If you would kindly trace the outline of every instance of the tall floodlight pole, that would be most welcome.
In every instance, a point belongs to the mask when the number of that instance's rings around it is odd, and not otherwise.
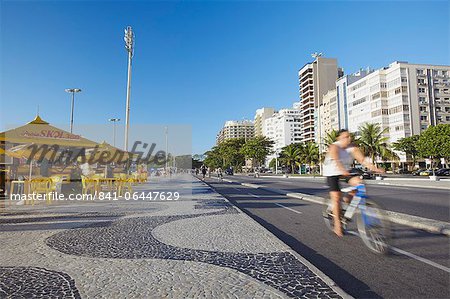
[[[125,47],[128,53],[128,65],[127,88],[126,110],[125,131],[125,139],[124,150],[128,152],[128,143],[129,121],[130,104],[131,86],[131,76],[132,60],[134,49],[134,41],[135,37],[133,32],[131,26],[128,26],[125,30],[125,34],[124,39],[125,43]]]
[[[73,133],[73,123],[74,105],[74,94],[82,91],[81,90],[81,89],[76,88],[73,88],[69,89],[65,89],[66,92],[71,93],[72,93],[71,108],[70,125],[70,133]]]
[[[165,147],[166,155],[165,168],[165,172],[167,176],[168,160],[169,156],[168,149],[168,128],[166,125],[165,130]]]
[[[113,146],[117,145],[116,144],[116,122],[120,121],[120,119],[118,118],[110,118],[109,121],[113,123]]]
[[[318,138],[319,158],[319,170],[321,176],[323,171],[322,158],[322,148],[321,143],[322,145],[321,126],[320,105],[321,105],[320,88],[319,66],[319,62],[318,58],[322,56],[324,54],[316,52],[310,55],[314,58],[315,58],[315,62],[317,63],[317,94],[318,100],[317,113],[317,117],[318,127],[317,125],[318,131]]]

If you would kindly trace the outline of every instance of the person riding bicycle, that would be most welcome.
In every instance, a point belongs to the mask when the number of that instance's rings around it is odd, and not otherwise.
[[[358,174],[351,174],[350,172],[354,160],[357,160],[361,164],[374,172],[382,173],[385,171],[378,168],[370,162],[368,158],[364,156],[361,150],[351,142],[351,136],[348,130],[342,128],[338,133],[337,141],[330,145],[324,161],[323,174],[326,177],[330,195],[333,205],[334,227],[334,231],[339,237],[343,236],[342,227],[340,219],[340,213],[341,209],[340,205],[341,197],[341,192],[340,179],[343,179],[351,185],[356,186],[362,183],[362,181]],[[348,195],[343,201],[349,203],[354,194],[354,192]]]

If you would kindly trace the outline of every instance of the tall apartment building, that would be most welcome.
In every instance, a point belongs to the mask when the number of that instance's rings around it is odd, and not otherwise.
[[[257,110],[254,119],[254,132],[255,136],[263,136],[263,130],[264,122],[267,118],[272,117],[272,115],[276,112],[274,108],[267,108],[265,107]]]
[[[349,130],[358,133],[358,128],[365,123],[379,123],[382,129],[387,129],[386,136],[391,144],[401,138],[419,134],[429,126],[441,123],[450,124],[450,66],[410,64],[406,62],[394,62],[387,67],[373,72],[347,86],[348,118]],[[398,153],[402,161],[406,161],[406,157],[402,153]]]
[[[319,107],[318,112],[320,115],[320,123],[321,121],[320,127],[321,133],[320,135],[322,139],[325,138],[326,134],[334,130],[339,130],[339,121],[338,108],[337,94],[336,89],[333,89],[324,94],[322,99],[322,103]]]
[[[248,139],[254,137],[254,125],[252,121],[246,120],[241,121],[226,121],[223,128],[218,132],[216,139],[216,145],[223,141],[228,139],[239,138],[244,138]]]
[[[313,62],[308,63],[299,70],[299,81],[300,101],[301,121],[303,130],[302,137],[304,142],[313,141],[318,141],[318,137],[315,133],[317,130],[317,116],[316,109],[321,103],[322,97],[327,91],[335,88],[336,81],[342,74],[342,70],[338,69],[337,60],[332,58],[317,57]]]
[[[266,119],[264,123],[264,128],[263,132],[264,136],[274,141],[274,147],[273,145],[274,154],[267,157],[267,165],[274,157],[275,159],[276,152],[280,152],[282,148],[292,143],[298,143],[302,141],[301,114],[300,110],[293,108],[295,109],[282,109],[272,115],[272,117]]]
[[[347,107],[347,86],[355,82],[356,81],[361,79],[374,71],[368,68],[366,69],[362,69],[355,73],[349,75],[345,75],[339,78],[336,82],[336,95],[338,115],[338,129],[344,129],[348,128],[348,121],[347,114],[348,116]]]

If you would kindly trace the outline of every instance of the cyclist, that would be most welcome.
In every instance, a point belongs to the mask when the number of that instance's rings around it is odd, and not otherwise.
[[[355,159],[361,164],[374,172],[383,173],[384,171],[378,168],[370,162],[368,158],[364,156],[361,150],[352,143],[351,136],[348,130],[342,128],[338,133],[337,141],[330,145],[324,161],[323,175],[327,178],[327,182],[331,199],[333,204],[334,226],[334,231],[339,237],[343,237],[342,227],[340,219],[340,209],[341,193],[340,180],[342,178],[352,186],[356,186],[362,182],[358,174],[351,174],[350,170]],[[348,203],[356,192],[352,192],[347,198],[343,200]]]

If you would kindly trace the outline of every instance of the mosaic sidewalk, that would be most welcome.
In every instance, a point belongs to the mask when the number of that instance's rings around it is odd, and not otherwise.
[[[339,298],[345,295],[328,279],[293,252],[282,242],[202,182],[189,176],[184,176],[140,185],[135,188],[135,192],[162,191],[180,191],[180,199],[176,201],[132,201],[74,202],[50,205],[20,206],[12,211],[6,210],[0,213],[0,298],[235,298]]]

